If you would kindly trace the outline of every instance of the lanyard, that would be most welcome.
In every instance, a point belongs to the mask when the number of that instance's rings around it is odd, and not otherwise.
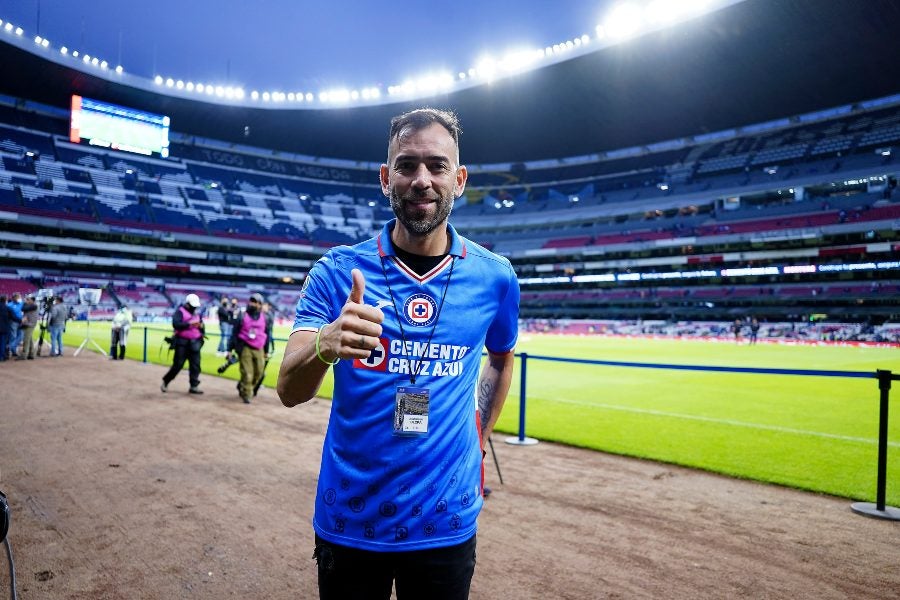
[[[454,256],[451,262],[451,266],[448,275],[437,311],[433,325],[421,357],[416,357],[410,377],[410,384],[414,385],[425,355],[430,344],[438,323],[455,264],[456,256]],[[389,282],[384,262],[384,256],[380,257],[382,270],[389,293],[393,307],[397,316],[401,339],[404,347],[406,347],[407,342],[402,323],[402,319],[394,296]]]

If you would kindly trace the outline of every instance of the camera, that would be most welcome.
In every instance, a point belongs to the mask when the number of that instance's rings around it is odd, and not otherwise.
[[[238,357],[235,353],[231,352],[226,356],[226,362],[221,365],[217,368],[217,373],[220,374],[224,373],[228,368],[240,361]]]
[[[41,288],[36,292],[35,297],[36,303],[38,304],[39,314],[42,316],[48,314],[52,308],[54,303],[54,293],[53,289],[47,288]]]

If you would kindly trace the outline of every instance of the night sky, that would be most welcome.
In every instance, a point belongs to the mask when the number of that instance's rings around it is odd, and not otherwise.
[[[127,73],[149,78],[159,75],[179,79],[240,86],[246,89],[300,89],[315,92],[327,87],[357,87],[398,84],[407,78],[442,69],[454,74],[473,66],[485,52],[497,56],[518,46],[544,47],[586,34],[591,36],[612,0],[526,0],[427,2],[263,0],[240,2],[229,0],[157,0],[142,2],[118,0],[0,0],[0,18],[23,28],[29,38],[39,35],[49,40],[54,47],[65,46],[124,67]]]

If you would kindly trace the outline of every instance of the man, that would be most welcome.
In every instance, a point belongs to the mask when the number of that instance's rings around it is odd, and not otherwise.
[[[174,331],[173,336],[174,357],[172,366],[163,377],[160,389],[163,393],[168,391],[168,386],[181,370],[186,360],[189,364],[189,394],[204,394],[199,388],[200,383],[199,378],[201,367],[201,349],[203,344],[204,326],[199,309],[201,304],[199,298],[196,294],[191,293],[186,296],[184,303],[175,310],[172,321]]]
[[[262,310],[266,320],[266,344],[264,348],[264,355],[265,361],[263,367],[263,374],[257,381],[253,390],[253,397],[256,397],[262,384],[266,368],[270,359],[274,354],[275,350],[274,335],[274,323],[275,319],[271,304],[265,300],[262,305]]]
[[[39,321],[39,315],[38,306],[33,295],[30,294],[26,296],[22,309],[22,319],[19,330],[23,340],[22,345],[22,353],[16,360],[34,359],[34,339],[33,332]]]
[[[51,351],[51,357],[57,357],[62,356],[62,334],[65,329],[65,324],[69,317],[69,309],[63,302],[63,296],[57,295],[54,300],[54,304],[50,311],[47,327],[50,333]]]
[[[123,304],[119,309],[113,319],[111,330],[110,360],[124,360],[125,356],[128,335],[133,319],[133,315],[127,305]]]
[[[23,315],[22,309],[23,307],[22,295],[17,292],[12,294],[7,306],[11,310],[15,317],[9,324],[9,339],[8,344],[9,348],[9,352],[14,358],[19,358],[18,347],[21,342],[20,331],[20,325]]]
[[[754,317],[751,321],[750,326],[750,339],[749,343],[752,345],[756,344],[758,339],[758,333],[760,328],[760,324],[758,320]]]
[[[453,113],[423,108],[392,119],[387,162],[380,169],[381,186],[396,216],[376,238],[350,247],[334,247],[313,266],[304,282],[293,329],[286,348],[276,388],[283,403],[290,407],[313,398],[329,366],[335,365],[332,410],[324,444],[314,520],[320,598],[389,598],[394,582],[398,598],[467,598],[475,561],[476,518],[482,506],[484,446],[502,409],[511,380],[517,331],[519,285],[508,261],[459,236],[447,220],[455,199],[463,194],[468,172],[459,162],[458,121]],[[489,355],[478,378],[483,347]]]
[[[249,404],[256,382],[262,378],[265,365],[265,350],[268,339],[266,318],[262,311],[263,297],[258,293],[254,293],[249,299],[247,309],[240,314],[235,324],[231,340],[229,344],[229,350],[235,352],[239,359],[241,378],[237,386],[241,399],[245,404]]]
[[[227,355],[228,348],[228,344],[232,334],[232,325],[231,321],[232,317],[231,311],[229,307],[229,302],[227,297],[223,296],[217,311],[217,317],[219,322],[220,332],[220,340],[217,352],[222,355]]]

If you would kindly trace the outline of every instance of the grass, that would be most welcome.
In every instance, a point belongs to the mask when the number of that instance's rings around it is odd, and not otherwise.
[[[875,372],[876,368],[900,372],[900,352],[895,348],[826,346],[750,345],[696,340],[659,340],[522,334],[516,351],[531,354],[527,364],[526,436],[598,450],[688,466],[738,477],[768,482],[865,501],[875,501],[879,399],[878,380],[838,377],[745,374],[619,367],[553,362],[534,359],[535,355],[611,361],[629,361],[645,363]],[[900,415],[894,407],[889,429],[887,504],[900,506]],[[518,372],[496,431],[517,434],[519,418],[519,377]],[[168,328],[154,325],[147,333],[148,361],[168,365],[171,357],[158,351]],[[224,359],[214,356],[219,336],[214,334],[204,348],[203,371],[212,375]],[[126,356],[143,360],[143,327],[134,327]],[[84,323],[74,322],[69,324],[64,343],[77,346],[85,336]],[[103,348],[108,348],[108,323],[93,323],[91,335]],[[264,384],[274,388],[279,364],[270,364]],[[332,387],[329,373],[320,394],[330,396]],[[239,370],[235,364],[224,376],[236,380]],[[896,408],[900,385],[896,385],[891,403]],[[288,334],[286,328],[275,334],[282,339]]]

